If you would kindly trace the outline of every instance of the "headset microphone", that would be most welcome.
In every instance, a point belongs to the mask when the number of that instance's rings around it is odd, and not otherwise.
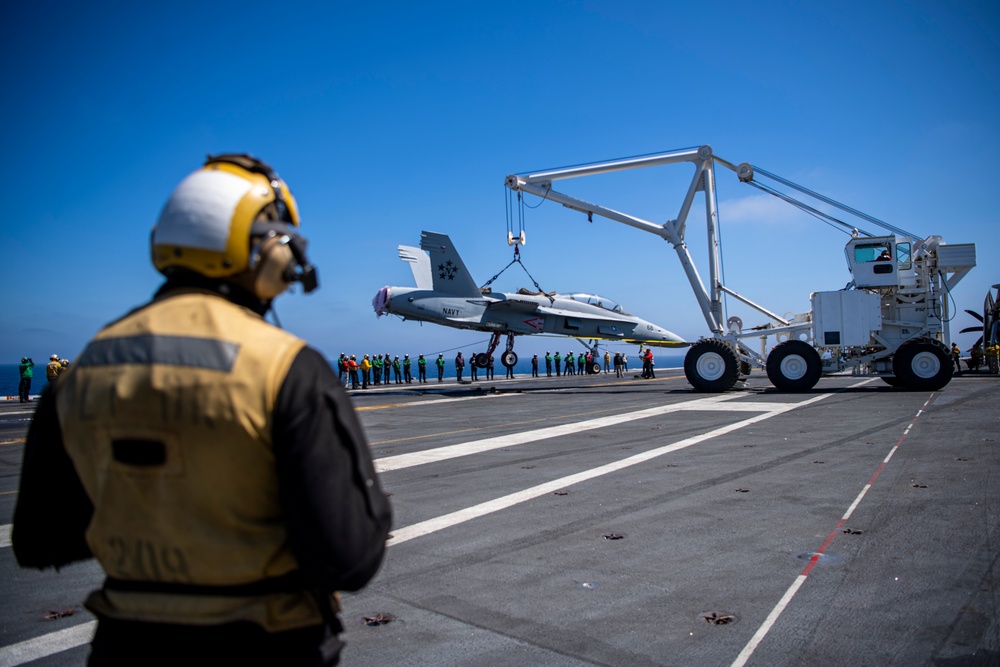
[[[308,260],[305,253],[306,239],[294,233],[289,239],[288,245],[291,251],[298,269],[290,264],[285,271],[285,279],[289,282],[300,282],[305,293],[313,292],[318,286],[318,275],[316,269]]]

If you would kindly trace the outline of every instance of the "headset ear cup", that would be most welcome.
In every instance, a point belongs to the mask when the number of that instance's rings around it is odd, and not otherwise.
[[[263,300],[269,300],[275,298],[287,289],[290,284],[286,277],[294,263],[294,258],[292,252],[287,243],[281,243],[281,237],[272,236],[263,241],[258,252],[258,262],[254,268],[253,285],[253,290],[256,296]]]

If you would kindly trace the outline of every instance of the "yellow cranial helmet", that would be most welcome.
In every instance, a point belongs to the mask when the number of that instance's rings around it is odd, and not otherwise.
[[[268,165],[246,154],[225,154],[208,157],[203,167],[189,175],[179,184],[168,199],[152,232],[151,247],[153,265],[168,277],[179,270],[193,272],[209,278],[227,278],[253,272],[252,289],[260,298],[273,298],[292,282],[301,281],[306,292],[316,288],[316,273],[305,257],[305,240],[297,233],[299,215],[296,203],[286,185]]]

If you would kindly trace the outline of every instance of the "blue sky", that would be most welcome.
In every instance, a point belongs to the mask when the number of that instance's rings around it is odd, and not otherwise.
[[[480,285],[509,263],[503,178],[508,174],[708,144],[724,159],[753,163],[916,234],[941,234],[948,243],[977,243],[979,264],[954,292],[952,333],[966,349],[976,337],[957,330],[977,324],[963,309],[980,309],[988,286],[999,281],[995,161],[1000,152],[1000,6],[993,2],[592,2],[581,0],[503,2],[17,3],[7,6],[0,48],[5,65],[0,170],[8,194],[1,240],[7,305],[0,313],[0,359],[75,357],[100,326],[147,300],[161,281],[148,260],[149,232],[172,188],[211,152],[251,152],[275,166],[298,199],[311,258],[320,270],[321,290],[282,296],[276,306],[282,324],[326,353],[419,353],[481,349],[486,335],[375,317],[370,300],[382,285],[412,285],[409,268],[397,258],[397,244],[417,245],[423,229],[449,233]],[[545,202],[526,211],[523,262],[544,290],[599,292],[690,340],[708,331],[673,249],[650,234]],[[848,281],[841,233],[764,196],[721,169],[717,174],[726,284],[779,314],[808,311],[812,291],[841,289]],[[677,217],[691,168],[677,165],[567,181],[566,192],[658,222]],[[705,227],[700,218],[689,221],[688,243],[704,277]],[[574,341],[519,339],[518,354],[580,348]],[[515,266],[493,284],[506,292],[531,283]],[[765,321],[731,300],[729,310],[751,324]]]

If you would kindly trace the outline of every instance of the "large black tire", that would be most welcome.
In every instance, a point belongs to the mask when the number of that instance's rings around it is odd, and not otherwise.
[[[936,391],[947,385],[952,377],[952,361],[946,349],[934,342],[924,339],[903,343],[893,357],[893,371],[902,386],[912,390],[927,391]]]
[[[503,366],[507,368],[515,367],[518,359],[517,354],[512,351],[507,351],[502,353],[500,359]]]
[[[715,339],[705,339],[692,345],[685,357],[684,366],[686,378],[696,391],[718,393],[726,391],[734,386],[738,378],[739,361],[734,351],[722,341]]]
[[[481,368],[487,368],[489,356],[485,353],[479,353],[474,355],[472,362],[476,367]]]
[[[599,362],[593,361],[589,366],[587,371],[591,374],[600,374],[602,370],[601,366]]]
[[[799,340],[789,340],[774,347],[766,359],[766,373],[772,384],[781,391],[792,392],[801,392],[810,390],[815,386],[822,374],[822,361],[817,351],[811,345]]]
[[[893,387],[902,387],[903,385],[901,381],[897,377],[893,376],[880,376],[880,379],[887,384]]]

